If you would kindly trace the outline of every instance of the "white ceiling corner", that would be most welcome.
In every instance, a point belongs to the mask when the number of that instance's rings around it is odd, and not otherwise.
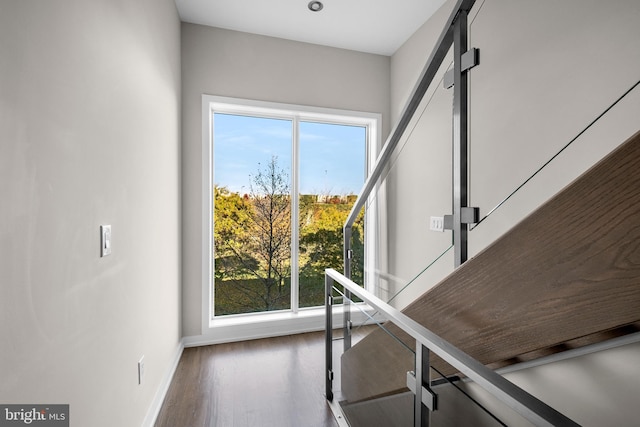
[[[181,19],[186,22],[316,44],[390,56],[443,4],[445,0],[323,0],[324,8],[321,12],[312,12],[307,8],[308,0],[175,0]]]

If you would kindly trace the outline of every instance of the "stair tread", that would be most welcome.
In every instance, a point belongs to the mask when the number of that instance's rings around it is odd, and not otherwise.
[[[590,336],[640,321],[640,136],[639,132],[493,243],[403,310],[407,315],[485,364],[499,363],[556,346],[583,337]],[[400,359],[404,365],[412,362],[410,354],[397,343],[385,342],[384,331],[375,331],[343,356],[343,388],[348,399],[361,400],[370,395],[382,394],[382,389],[392,389],[404,381],[403,368],[393,368]],[[383,366],[388,371],[380,382],[364,376],[368,368],[375,372]],[[393,324],[387,328],[412,347],[412,340]],[[448,375],[455,371],[437,361],[436,365]],[[391,347],[380,352],[381,345]]]

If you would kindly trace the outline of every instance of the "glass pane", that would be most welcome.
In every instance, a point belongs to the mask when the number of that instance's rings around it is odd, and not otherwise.
[[[432,390],[437,396],[438,405],[436,411],[431,412],[431,425],[435,427],[453,427],[463,425],[470,425],[488,427],[507,426],[501,418],[501,414],[496,415],[484,405],[485,399],[478,399],[474,397],[473,384],[465,381],[456,375],[456,370],[441,359],[433,356],[431,373],[432,385]],[[530,424],[514,424],[525,426]]]
[[[214,118],[214,167],[213,171],[214,187],[214,290],[213,294],[214,312],[215,316],[290,309],[291,229],[291,155],[292,121],[215,113]]]
[[[601,52],[618,55],[620,59],[629,57],[621,51],[627,47],[625,42],[618,46],[617,37],[597,38],[588,24],[563,28],[563,18],[574,14],[565,1],[542,5],[542,2],[526,2],[526,6],[515,8],[513,3],[497,12],[493,7],[480,7],[476,16],[469,22],[474,46],[496,46],[495,51],[482,59],[483,73],[469,73],[469,158],[470,206],[480,207],[481,218],[501,205],[469,238],[469,256],[477,254],[588,169],[626,139],[620,131],[633,121],[617,116],[618,112],[638,110],[617,104],[638,83],[637,74],[611,79],[597,67],[609,63],[601,57],[594,66],[584,67],[578,64],[586,57],[578,50],[570,49],[570,55],[564,42],[580,39],[580,49],[599,43]],[[534,70],[524,61],[505,67],[512,59],[513,47],[518,46],[518,50],[528,52],[539,43],[540,37],[554,39],[556,34],[563,34],[530,59],[553,58],[551,69],[584,69],[578,82],[569,72],[558,76],[538,68]],[[617,16],[616,21],[603,20],[602,34],[607,33],[604,24],[623,30],[621,23],[629,14],[608,7],[607,16]],[[634,123],[625,135],[632,135],[638,128]],[[597,20],[598,13],[594,8],[590,13]],[[510,47],[499,44],[507,39]],[[630,32],[637,25],[625,26]],[[623,8],[622,3],[608,2],[612,7],[615,3]],[[591,93],[587,99],[581,96],[587,92]],[[552,22],[548,16],[556,16]]]
[[[324,269],[333,268],[339,271],[343,271],[343,225],[364,182],[366,153],[366,127],[309,122],[301,122],[299,144],[299,222],[300,226],[299,267],[300,307],[320,306],[324,304]],[[354,249],[363,247],[364,223],[360,222],[353,230],[354,238],[359,245]],[[361,249],[358,255],[361,264],[364,253]]]
[[[353,302],[351,318],[355,324],[364,321],[365,325],[355,328],[352,332],[352,348],[342,355],[337,363],[334,357],[334,367],[339,366],[339,380],[334,380],[334,398],[338,399],[346,419],[351,427],[370,426],[406,427],[413,426],[414,395],[406,386],[406,373],[415,369],[415,355],[412,349],[415,345],[415,341],[392,325],[384,322],[378,315],[374,317],[371,309],[366,305]],[[342,344],[334,342],[334,353],[342,353]],[[393,360],[394,365],[393,369],[387,364],[387,360]],[[343,297],[341,286],[335,293]],[[383,352],[386,357],[380,357]]]
[[[370,216],[365,215],[365,207],[359,213],[352,227],[351,234],[351,239],[350,246],[352,251],[351,268],[351,280],[362,286],[367,282],[364,276],[365,266],[365,236],[365,221],[370,224],[376,224],[373,220],[369,221]]]
[[[366,281],[381,299],[401,310],[415,300],[453,271],[452,231],[435,231],[431,229],[431,217],[441,218],[452,213],[452,101],[452,91],[444,88],[441,81],[434,81],[391,156],[390,161],[373,193],[368,200],[366,215],[377,214],[376,241],[367,243],[367,251],[375,255],[375,262],[367,262],[365,274]],[[440,70],[442,76],[449,64],[445,63]],[[374,249],[370,250],[371,243]]]
[[[471,380],[460,375],[455,368],[435,356],[432,361],[431,377],[433,390],[438,396],[438,409],[431,414],[432,426],[437,427],[471,425],[484,427],[505,426],[532,427],[537,424],[530,421],[506,404]]]

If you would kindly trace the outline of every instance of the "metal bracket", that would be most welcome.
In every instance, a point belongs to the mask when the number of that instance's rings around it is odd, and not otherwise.
[[[422,386],[422,403],[431,411],[437,410],[437,394],[433,392],[429,387]],[[409,388],[411,392],[416,393],[416,379],[415,374],[412,370],[407,373],[407,388]]]
[[[444,215],[444,217],[443,226],[444,230],[452,230],[453,228],[453,215]]]
[[[353,257],[353,250],[349,249],[347,252],[347,257],[350,261]]]
[[[334,378],[334,374],[332,370],[327,370],[327,378],[329,381],[333,381]]]
[[[480,215],[480,211],[478,207],[463,207],[461,210],[461,222],[464,224],[474,224],[478,223]],[[453,230],[453,215],[444,215],[444,229],[449,230]]]
[[[461,71],[463,72],[467,71],[476,66],[479,65],[479,48],[473,48],[461,55]],[[452,69],[445,73],[443,83],[444,88],[448,89],[454,86],[454,70]]]

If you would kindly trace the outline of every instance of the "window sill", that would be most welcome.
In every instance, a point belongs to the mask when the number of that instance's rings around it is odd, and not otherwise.
[[[209,323],[209,328],[203,331],[203,335],[185,337],[185,347],[190,347],[256,339],[324,330],[325,326],[325,307],[302,309],[298,312],[284,311],[225,316],[212,319]],[[363,323],[368,318],[359,307],[351,306],[351,317],[354,324]],[[334,306],[333,311],[333,323],[335,329],[343,326],[343,306]],[[368,314],[373,309],[365,309]]]
[[[209,325],[210,328],[222,327],[236,325],[252,324],[268,322],[274,322],[298,319],[305,319],[317,317],[325,317],[325,307],[313,307],[311,308],[300,309],[297,313],[288,310],[254,313],[220,316],[210,320]]]

